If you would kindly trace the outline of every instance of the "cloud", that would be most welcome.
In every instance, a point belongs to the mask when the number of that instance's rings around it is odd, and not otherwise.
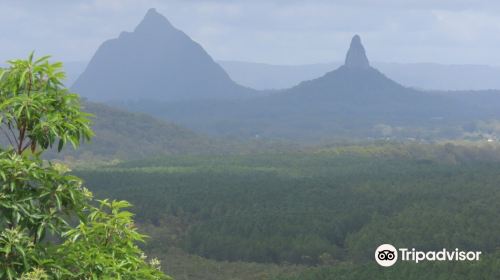
[[[481,0],[335,0],[242,0],[238,1],[220,0],[73,0],[54,0],[49,2],[33,1],[0,1],[0,32],[4,41],[0,45],[0,59],[5,60],[12,57],[25,55],[29,50],[36,49],[42,53],[51,53],[64,60],[88,60],[96,49],[104,40],[118,36],[124,30],[133,30],[148,8],[155,7],[175,25],[204,46],[215,59],[242,60],[286,64],[315,63],[342,60],[350,39],[355,32],[361,34],[371,60],[388,61],[419,61],[449,63],[467,63],[500,64],[500,57],[494,48],[500,44],[500,39],[495,36],[500,30],[500,2]]]

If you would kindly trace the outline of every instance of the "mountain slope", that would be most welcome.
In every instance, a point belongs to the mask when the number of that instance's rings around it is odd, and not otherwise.
[[[62,157],[75,157],[79,158],[108,160],[113,159],[133,159],[156,156],[182,154],[205,154],[221,149],[221,146],[216,144],[213,140],[195,133],[189,130],[165,121],[159,120],[147,115],[139,113],[131,113],[97,103],[86,102],[84,106],[84,111],[94,114],[92,118],[93,122],[92,128],[95,134],[90,143],[84,143],[76,152],[69,147],[63,152]],[[51,154],[50,157],[56,157],[56,154]]]
[[[373,62],[372,65],[386,75],[395,81],[405,86],[421,89],[430,90],[473,90],[500,89],[500,68],[486,65],[448,65],[432,63],[399,63]],[[292,87],[303,81],[315,79],[342,65],[342,63],[336,62],[320,64],[294,65],[273,65],[261,63],[234,61],[217,61],[223,67],[233,80],[242,85],[250,87],[258,90],[275,89],[283,89]]]
[[[72,90],[92,100],[136,100],[140,99],[163,100],[181,100],[227,98],[235,98],[250,95],[254,91],[240,86],[233,82],[227,74],[205,51],[201,46],[189,38],[186,34],[172,26],[168,20],[151,8],[133,32],[123,32],[118,38],[106,41],[99,48],[90,62],[86,69],[73,85]]]

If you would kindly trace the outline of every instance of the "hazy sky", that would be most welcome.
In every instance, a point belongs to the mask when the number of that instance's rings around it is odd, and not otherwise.
[[[0,0],[0,61],[15,57],[24,56],[33,49],[42,54],[53,54],[56,58],[66,61],[88,61],[102,41],[118,36],[122,30],[132,31],[150,7],[154,7],[176,26],[202,45],[216,59],[249,61],[279,64],[301,64],[343,60],[350,39],[355,32],[361,35],[370,59],[376,61],[401,62],[430,62],[464,64],[485,64],[500,65],[500,1],[490,0],[307,0],[300,1],[292,0],[162,0],[44,0]]]

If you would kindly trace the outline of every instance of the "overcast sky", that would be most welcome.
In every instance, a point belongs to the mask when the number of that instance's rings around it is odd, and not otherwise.
[[[124,30],[131,31],[143,17],[148,8],[154,7],[176,26],[202,45],[216,59],[261,62],[276,64],[300,64],[326,62],[343,60],[350,39],[355,33],[360,34],[370,59],[374,61],[397,62],[429,62],[461,64],[483,64],[500,65],[500,1],[490,0],[307,0],[300,1],[292,0],[161,0],[44,0],[0,0],[0,61],[15,57],[24,57],[33,48],[40,54],[52,54],[58,59],[66,61],[88,61],[103,40],[116,37]]]

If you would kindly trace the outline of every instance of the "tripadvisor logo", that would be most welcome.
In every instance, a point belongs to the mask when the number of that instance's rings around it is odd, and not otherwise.
[[[383,244],[378,247],[375,252],[375,259],[379,265],[386,267],[389,267],[393,265],[397,262],[398,258],[398,254],[397,249],[393,246],[389,244]]]
[[[479,261],[480,259],[481,251],[462,251],[457,248],[457,249],[451,251],[444,249],[437,251],[419,251],[413,248],[413,249],[402,248],[396,249],[392,244],[382,244],[375,251],[375,259],[378,264],[384,267],[389,267],[393,265],[397,262],[399,257],[400,261],[404,261],[418,263],[422,261]]]

